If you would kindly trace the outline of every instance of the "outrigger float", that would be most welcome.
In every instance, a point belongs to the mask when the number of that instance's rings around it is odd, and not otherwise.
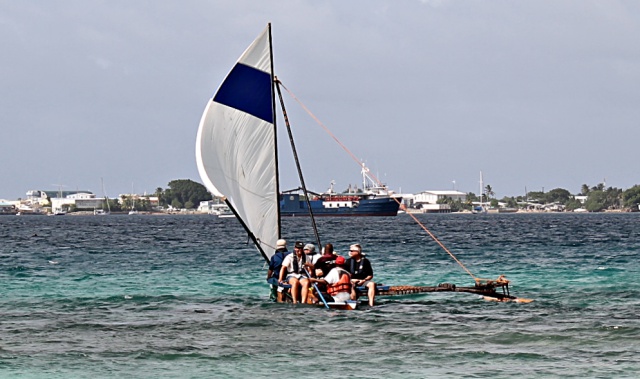
[[[276,241],[281,238],[281,211],[277,146],[276,105],[276,92],[278,96],[298,173],[300,183],[318,246],[322,246],[309,199],[313,198],[305,185],[281,91],[281,87],[288,91],[274,74],[271,29],[271,23],[264,30],[243,53],[206,106],[199,125],[196,143],[196,159],[199,173],[204,184],[211,193],[223,199],[243,227],[263,258],[268,263],[275,250]],[[495,280],[476,279],[449,250],[414,216],[410,214],[419,225],[457,262],[471,275],[475,282],[473,287],[461,287],[447,283],[432,287],[424,286],[378,286],[377,295],[406,295],[433,292],[462,292],[480,295],[489,300],[527,302],[532,300],[518,298],[509,294],[509,281],[502,276]],[[323,300],[320,304],[328,308],[354,309],[358,302],[327,303]],[[355,156],[347,150],[351,157],[370,175],[375,178]],[[376,177],[379,186],[383,186]]]
[[[489,281],[482,283],[478,283],[472,287],[462,287],[449,283],[442,283],[437,286],[411,286],[407,285],[395,286],[378,286],[377,291],[377,296],[388,296],[407,295],[434,292],[455,292],[468,293],[480,295],[486,300],[503,302],[510,301],[525,303],[531,302],[533,300],[520,298],[510,295],[509,290],[509,281],[503,278],[495,281]]]

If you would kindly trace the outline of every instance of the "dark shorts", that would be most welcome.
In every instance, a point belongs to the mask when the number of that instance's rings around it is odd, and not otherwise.
[[[367,287],[368,283],[373,283],[375,292],[377,294],[378,292],[376,283],[372,281],[365,281],[363,284],[355,287],[357,295],[358,296],[366,296],[368,292],[368,288]]]
[[[376,283],[369,280],[368,280],[366,281],[362,284],[357,286],[358,287],[362,287],[366,288],[366,287],[369,283],[373,283],[375,287]]]

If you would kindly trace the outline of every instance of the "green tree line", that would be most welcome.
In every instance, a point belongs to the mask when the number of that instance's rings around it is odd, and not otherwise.
[[[192,180],[186,179],[171,180],[168,184],[168,188],[164,189],[160,187],[156,188],[154,195],[158,198],[159,206],[164,207],[171,206],[177,209],[192,209],[197,207],[201,201],[207,201],[213,199],[212,193],[208,192],[205,186]],[[124,196],[119,202],[115,199],[110,199],[109,204],[112,211],[126,211],[134,209],[138,211],[152,211],[152,206],[149,200],[144,198],[134,198],[131,196]]]
[[[546,192],[540,191],[533,191],[527,192],[526,196],[504,197],[499,200],[493,197],[495,193],[489,184],[483,189],[483,193],[478,195],[471,192],[467,193],[465,202],[448,198],[441,199],[437,203],[448,204],[453,212],[472,209],[472,202],[481,202],[486,203],[493,207],[497,207],[499,202],[505,203],[507,207],[516,208],[523,206],[527,203],[550,204],[560,204],[570,211],[583,207],[589,212],[598,212],[606,210],[627,209],[637,210],[640,203],[640,185],[635,185],[629,189],[623,190],[619,188],[611,187],[606,188],[602,182],[597,185],[590,187],[586,184],[582,185],[580,195],[587,196],[587,200],[583,204],[578,200],[567,189],[557,188]]]
[[[166,206],[170,205],[174,208],[182,209],[183,208],[192,209],[198,206],[201,201],[208,201],[213,199],[212,193],[208,192],[205,186],[192,180],[183,179],[169,181],[167,189],[157,188],[154,194],[158,197],[160,206]]]
[[[556,203],[565,206],[567,210],[574,210],[583,206],[587,211],[596,212],[605,210],[628,209],[633,209],[637,210],[640,203],[640,185],[636,185],[626,190],[614,187],[605,188],[604,183],[599,183],[598,185],[590,187],[586,184],[582,184],[580,195],[588,197],[583,205],[567,190],[559,188],[546,192],[529,192],[527,195],[529,201],[535,201],[543,204]]]

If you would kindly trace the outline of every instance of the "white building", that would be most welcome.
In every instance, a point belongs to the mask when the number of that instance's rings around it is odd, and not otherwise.
[[[31,190],[26,193],[27,198],[23,203],[23,208],[20,210],[29,211],[36,210],[44,206],[50,206],[53,211],[63,210],[68,211],[72,206],[79,210],[86,210],[103,209],[106,198],[98,198],[90,191],[83,190],[73,191],[65,191],[59,190],[57,191]]]
[[[440,199],[450,198],[454,201],[459,200],[463,202],[466,201],[466,193],[460,192],[461,191],[448,190],[442,191],[435,190],[431,191],[424,191],[414,195],[414,204],[437,204]]]
[[[585,204],[585,203],[588,198],[588,196],[582,195],[576,195],[574,196],[575,200],[578,200],[581,204]]]
[[[198,212],[202,213],[217,214],[216,211],[222,206],[226,208],[227,207],[226,205],[221,198],[217,197],[215,197],[211,200],[207,201],[201,201],[197,209]]]
[[[432,190],[430,191],[425,191],[418,193],[413,196],[413,206],[418,209],[420,209],[424,212],[436,212],[443,213],[450,212],[452,208],[447,204],[438,204],[438,202],[446,198],[450,198],[454,201],[461,200],[459,201],[466,202],[466,193],[453,190],[445,190],[441,191],[437,190]]]
[[[81,210],[87,210],[102,209],[105,202],[105,198],[97,198],[95,194],[88,192],[76,192],[63,197],[57,197],[51,198],[51,205],[53,210],[63,209],[67,209],[71,206],[75,206],[76,209]]]

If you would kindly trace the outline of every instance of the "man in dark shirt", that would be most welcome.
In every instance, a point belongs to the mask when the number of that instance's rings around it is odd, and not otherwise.
[[[369,260],[363,256],[361,244],[354,244],[350,246],[349,253],[350,258],[347,261],[345,265],[351,274],[352,288],[352,299],[355,300],[357,296],[356,287],[361,287],[363,286],[367,288],[367,295],[370,307],[374,305],[374,301],[376,288],[376,283],[372,281],[373,277],[373,271]]]
[[[276,250],[274,254],[270,259],[268,271],[266,281],[271,285],[270,300],[274,301],[277,299],[281,301],[279,294],[277,291],[278,285],[279,285],[278,280],[283,260],[289,253],[286,247],[286,240],[282,239],[279,239],[276,244]]]
[[[323,250],[323,254],[317,261],[314,265],[316,277],[323,277],[327,275],[331,269],[333,269],[336,265],[335,260],[337,256],[334,255],[333,246],[331,243],[327,243]]]

